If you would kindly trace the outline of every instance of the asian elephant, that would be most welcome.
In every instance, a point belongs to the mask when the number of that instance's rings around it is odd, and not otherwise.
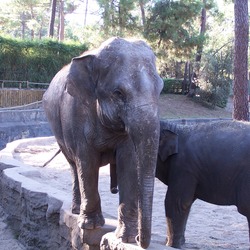
[[[150,242],[153,188],[158,148],[160,125],[158,114],[158,99],[163,85],[162,80],[157,73],[154,52],[142,41],[132,41],[120,38],[111,38],[95,50],[86,52],[80,56],[73,58],[70,64],[66,66],[57,73],[43,97],[44,109],[59,146],[71,166],[73,178],[73,192],[72,213],[79,213],[79,226],[84,229],[93,229],[103,226],[105,222],[102,214],[100,197],[98,191],[98,173],[99,167],[108,164],[115,164],[119,191],[118,225],[116,229],[116,236],[124,242],[136,242],[143,248],[147,248]]]
[[[158,158],[157,162],[156,177],[168,186],[165,201],[165,210],[168,230],[167,237],[168,238],[167,245],[180,249],[185,242],[184,234],[189,213],[191,206],[196,199],[200,199],[207,202],[218,205],[233,205],[237,206],[238,212],[247,217],[250,233],[250,123],[246,122],[232,121],[217,121],[192,125],[177,125],[173,123],[165,121],[161,121],[160,126],[161,127]]]

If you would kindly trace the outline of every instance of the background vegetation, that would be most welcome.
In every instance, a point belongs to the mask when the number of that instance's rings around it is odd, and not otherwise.
[[[59,69],[70,62],[71,58],[84,52],[88,47],[84,44],[75,44],[77,43],[70,44],[60,43],[56,41],[50,40],[38,40],[34,41],[28,40],[19,40],[1,37],[0,38],[0,80],[16,80],[20,81],[27,80],[34,82],[42,82],[46,83],[50,82],[52,78]]]
[[[49,82],[55,73],[64,65],[70,62],[71,58],[78,55],[87,49],[91,49],[100,45],[100,43],[111,36],[134,37],[146,40],[151,45],[157,56],[157,64],[160,75],[164,78],[165,85],[164,92],[173,90],[172,84],[186,86],[185,90],[178,93],[188,94],[208,103],[224,107],[232,88],[233,72],[234,18],[234,2],[224,0],[126,0],[80,0],[76,1],[64,0],[1,0],[0,13],[0,79],[11,79]]]

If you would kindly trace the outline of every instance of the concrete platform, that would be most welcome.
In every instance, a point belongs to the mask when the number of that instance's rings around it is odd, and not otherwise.
[[[106,167],[101,168],[99,186],[102,203],[103,212],[105,219],[105,224],[103,228],[94,230],[83,230],[78,227],[77,222],[77,215],[71,214],[71,177],[68,165],[62,154],[57,158],[46,168],[40,168],[55,151],[57,146],[52,136],[48,138],[40,138],[19,140],[8,144],[6,148],[0,152],[0,203],[7,216],[8,223],[12,228],[19,241],[24,245],[25,249],[56,249],[60,250],[75,249],[86,249],[95,250],[100,249],[100,245],[101,240],[104,234],[105,247],[101,249],[120,250],[124,249],[133,250],[141,249],[134,244],[125,244],[117,241],[113,233],[109,233],[115,230],[118,204],[118,195],[113,195],[109,193],[109,174]],[[164,245],[165,237],[165,231],[160,235],[155,231],[152,236],[152,243],[148,249],[172,249]],[[162,223],[166,224],[164,218],[163,200],[162,203]],[[155,228],[159,227],[155,224]]]

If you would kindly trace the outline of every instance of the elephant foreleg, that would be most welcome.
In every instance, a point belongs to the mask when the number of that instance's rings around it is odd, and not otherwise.
[[[137,205],[138,199],[137,188],[136,186],[138,181],[137,176],[134,159],[134,153],[131,146],[124,144],[117,152],[117,163],[116,165],[117,169],[117,173],[119,192],[119,198],[118,219],[118,225],[116,231],[116,237],[121,239],[123,243],[124,242],[135,243],[135,238],[138,234],[137,230],[138,226],[138,209]]]
[[[94,162],[90,161],[89,162],[87,158],[80,160],[79,157],[76,163],[81,197],[81,201],[80,214],[78,218],[78,224],[80,228],[85,229],[93,229],[102,227],[105,223],[103,215],[102,216],[100,197],[98,191],[98,184],[99,166]]]

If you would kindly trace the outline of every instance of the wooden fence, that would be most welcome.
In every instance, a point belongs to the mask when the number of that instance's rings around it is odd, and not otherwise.
[[[42,100],[42,97],[45,91],[46,90],[36,89],[38,90],[32,89],[33,90],[23,89],[0,89],[0,107],[8,107],[19,106],[31,103]]]
[[[26,81],[18,81],[4,80],[0,80],[0,108],[19,106],[20,106],[24,105],[43,100],[42,99],[42,97],[47,88],[49,84],[45,83],[37,83]]]

